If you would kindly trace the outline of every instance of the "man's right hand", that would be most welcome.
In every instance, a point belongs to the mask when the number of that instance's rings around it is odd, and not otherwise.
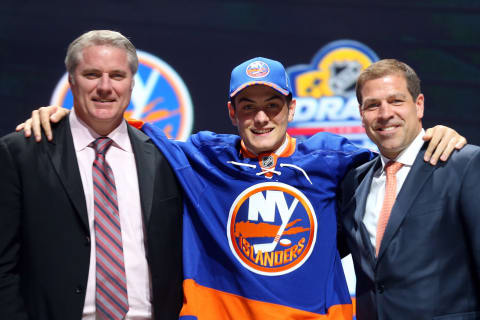
[[[16,131],[24,130],[24,134],[27,138],[31,136],[33,129],[33,134],[37,142],[41,141],[41,133],[43,129],[48,140],[51,141],[53,137],[50,123],[56,123],[69,114],[70,110],[57,106],[50,106],[46,107],[42,107],[32,112],[32,117],[16,127]]]

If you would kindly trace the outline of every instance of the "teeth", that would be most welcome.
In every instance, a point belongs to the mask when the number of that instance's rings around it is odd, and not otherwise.
[[[382,131],[390,131],[396,128],[392,126],[393,127],[381,128],[378,130]]]
[[[273,130],[274,129],[264,129],[262,130],[251,130],[255,133],[260,134],[267,133]]]

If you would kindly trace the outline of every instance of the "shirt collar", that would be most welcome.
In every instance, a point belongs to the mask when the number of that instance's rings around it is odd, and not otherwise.
[[[76,152],[81,151],[88,147],[92,142],[100,136],[83,121],[77,116],[73,108],[69,115],[69,118],[73,141]],[[132,152],[132,148],[129,139],[127,125],[125,121],[121,121],[120,125],[111,132],[106,136],[113,140],[113,145],[127,152]]]
[[[418,153],[424,144],[423,137],[425,134],[425,130],[422,128],[416,138],[411,142],[409,146],[400,153],[393,161],[399,162],[406,166],[412,166],[415,160]],[[386,164],[391,160],[384,156],[380,154],[382,165],[382,172]]]

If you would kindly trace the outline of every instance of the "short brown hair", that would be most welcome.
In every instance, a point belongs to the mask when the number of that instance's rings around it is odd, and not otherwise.
[[[370,80],[374,80],[385,76],[398,74],[405,77],[407,84],[407,88],[413,99],[415,101],[419,94],[421,93],[420,80],[416,73],[411,67],[404,63],[395,59],[384,59],[374,63],[364,70],[361,73],[357,80],[356,87],[356,94],[358,103],[362,106],[362,98],[361,91],[365,83]]]

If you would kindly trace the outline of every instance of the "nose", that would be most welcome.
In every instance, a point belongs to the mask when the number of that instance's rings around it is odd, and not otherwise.
[[[378,114],[379,118],[384,119],[390,119],[393,115],[393,107],[387,102],[383,101],[380,106],[379,109]]]
[[[112,85],[111,80],[109,76],[110,75],[106,73],[102,74],[102,75],[97,84],[97,90],[99,95],[101,96],[105,96],[110,94],[112,89]]]
[[[268,123],[269,122],[269,118],[265,111],[262,109],[260,109],[255,115],[255,116],[254,120],[256,125],[264,125]]]

